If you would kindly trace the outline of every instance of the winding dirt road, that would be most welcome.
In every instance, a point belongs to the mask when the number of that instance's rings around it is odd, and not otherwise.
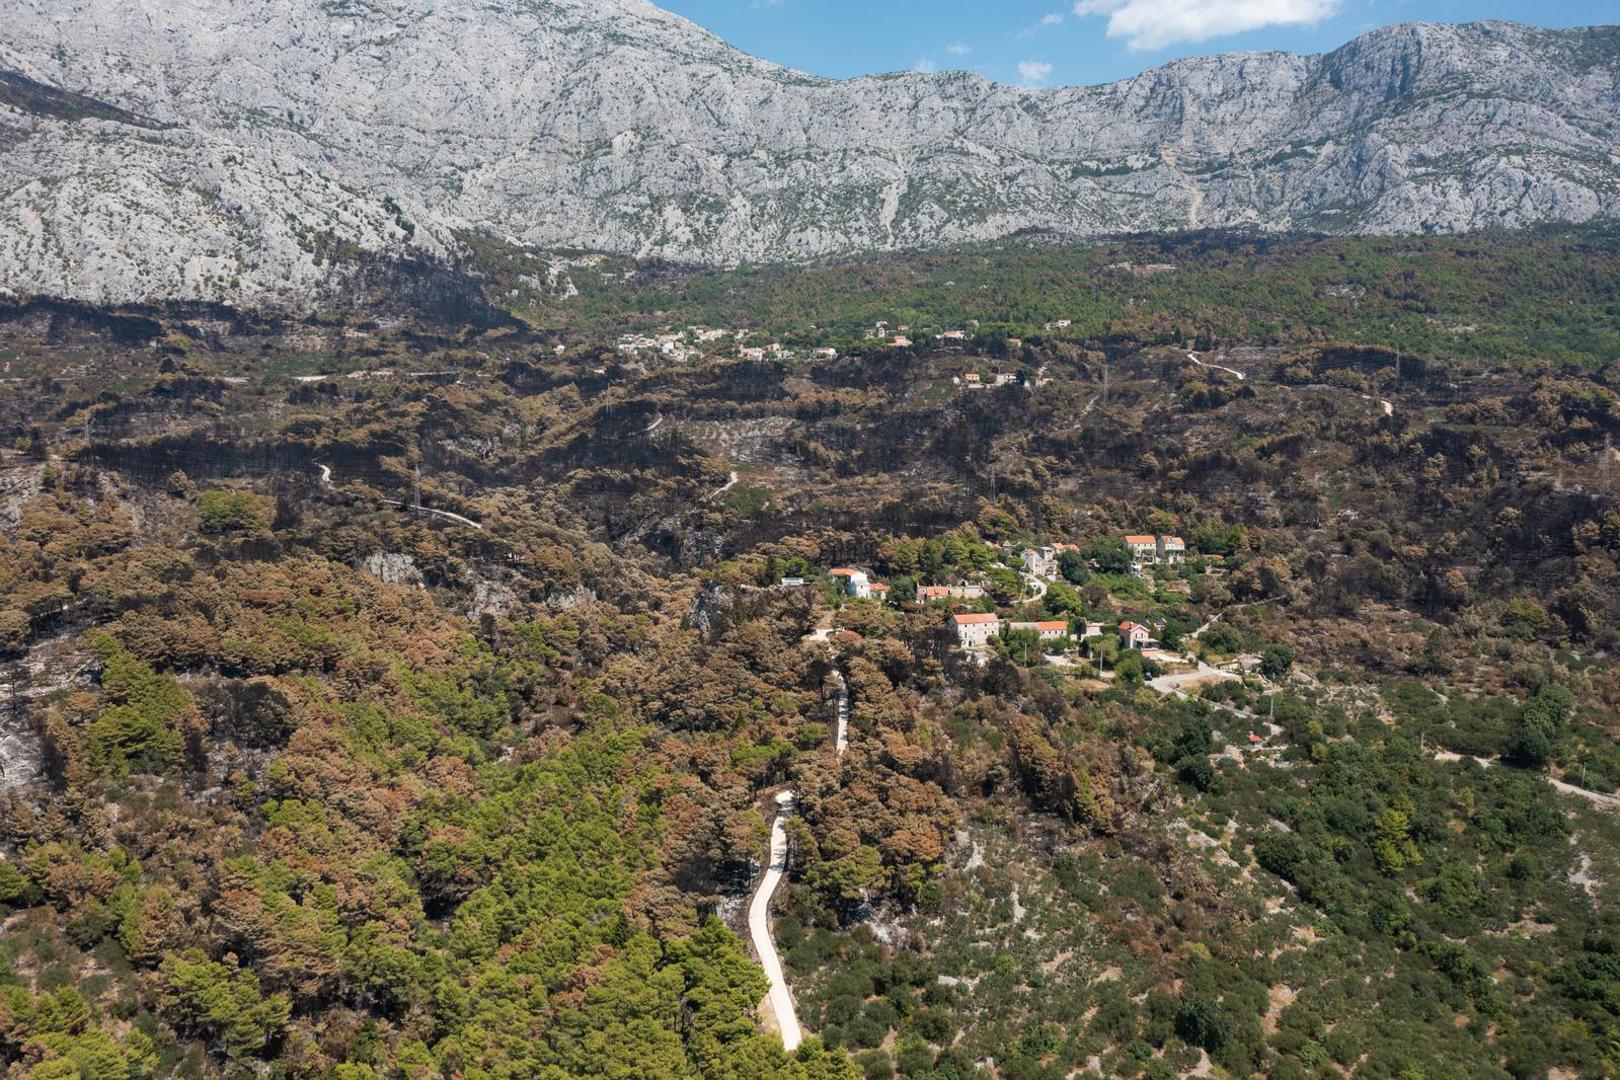
[[[411,504],[403,500],[389,499],[381,499],[382,503],[455,523],[480,531],[484,528],[481,523],[457,513]],[[319,482],[324,486],[333,487],[333,474],[330,466],[316,462],[315,467],[320,470]]]

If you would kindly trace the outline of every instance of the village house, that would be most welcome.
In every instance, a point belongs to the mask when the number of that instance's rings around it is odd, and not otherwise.
[[[956,614],[951,616],[953,626],[956,632],[959,645],[965,649],[983,649],[1000,630],[1000,618],[994,614]]]
[[[903,335],[896,335],[892,340],[891,345],[896,348],[910,348],[913,344],[911,339]]]
[[[1083,623],[1082,632],[1082,638],[1099,638],[1104,636],[1109,629],[1108,624],[1098,621],[1087,620]]]
[[[1153,647],[1157,643],[1153,638],[1151,629],[1141,624],[1129,621],[1120,622],[1118,629],[1121,647],[1125,649],[1135,649],[1139,650]]]
[[[939,340],[956,341],[960,341],[965,340],[966,336],[964,331],[957,329],[952,329],[944,332],[938,335]]]
[[[836,568],[829,571],[829,576],[843,580],[847,596],[858,599],[866,599],[871,597],[871,583],[867,574],[860,570],[849,568]]]
[[[962,381],[968,388],[978,388],[983,386],[981,376],[976,372],[967,372],[962,377]]]
[[[1056,641],[1069,635],[1069,624],[1061,620],[1042,620],[1044,621],[1015,622],[1009,623],[1009,628],[1014,631],[1035,632],[1043,642]]]
[[[1124,536],[1124,541],[1134,560],[1143,565],[1174,564],[1184,562],[1186,557],[1186,546],[1184,540],[1178,536],[1140,534]]]
[[[1015,383],[1019,380],[1018,374],[1010,372],[998,372],[993,374],[993,383],[995,387],[1001,387]]]
[[[952,599],[981,599],[985,594],[984,588],[979,585],[949,585],[919,586],[916,592],[917,602],[922,603]]]
[[[1037,548],[1025,548],[1022,552],[1022,561],[1025,571],[1031,576],[1048,580],[1054,579],[1057,573],[1056,550],[1055,546],[1042,546]]]
[[[893,588],[886,584],[874,582],[869,585],[869,592],[871,597],[883,603],[887,603]]]

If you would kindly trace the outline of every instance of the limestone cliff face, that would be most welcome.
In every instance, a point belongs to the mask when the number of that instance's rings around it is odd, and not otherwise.
[[[581,248],[712,264],[951,244],[1037,229],[1072,235],[1215,226],[1391,233],[1580,221],[1620,213],[1620,28],[1548,31],[1501,23],[1385,27],[1327,55],[1241,54],[1186,60],[1107,86],[1024,91],[962,73],[819,80],[745,56],[703,30],[639,0],[4,0],[0,31],[0,287],[107,302],[187,298],[297,307],[339,288],[357,252],[453,258],[461,230],[482,229],[541,247]]]

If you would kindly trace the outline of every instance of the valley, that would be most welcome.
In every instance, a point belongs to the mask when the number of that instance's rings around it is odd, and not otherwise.
[[[9,1075],[947,1078],[1609,1076],[1615,1069],[1619,788],[1620,521],[1609,466],[1620,416],[1614,234],[1601,229],[1476,240],[1201,237],[1003,246],[815,267],[692,272],[644,262],[517,308],[498,264],[477,278],[468,320],[341,308],[303,319],[213,307],[15,302],[3,311],[0,482],[0,1065]]]

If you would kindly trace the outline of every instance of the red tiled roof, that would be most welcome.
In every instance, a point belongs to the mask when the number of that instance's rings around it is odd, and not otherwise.
[[[1156,543],[1157,539],[1154,535],[1127,535],[1124,539],[1127,544],[1147,544]]]
[[[887,592],[892,590],[890,585],[879,583],[874,583],[870,585],[870,589],[875,592]]]
[[[1039,621],[1035,623],[1037,631],[1066,631],[1070,628],[1067,622],[1059,620],[1053,620],[1049,621]]]
[[[848,568],[836,568],[829,571],[829,576],[854,576],[858,571]]]
[[[1000,621],[996,614],[956,614],[952,616],[954,622],[959,625],[992,623]]]

